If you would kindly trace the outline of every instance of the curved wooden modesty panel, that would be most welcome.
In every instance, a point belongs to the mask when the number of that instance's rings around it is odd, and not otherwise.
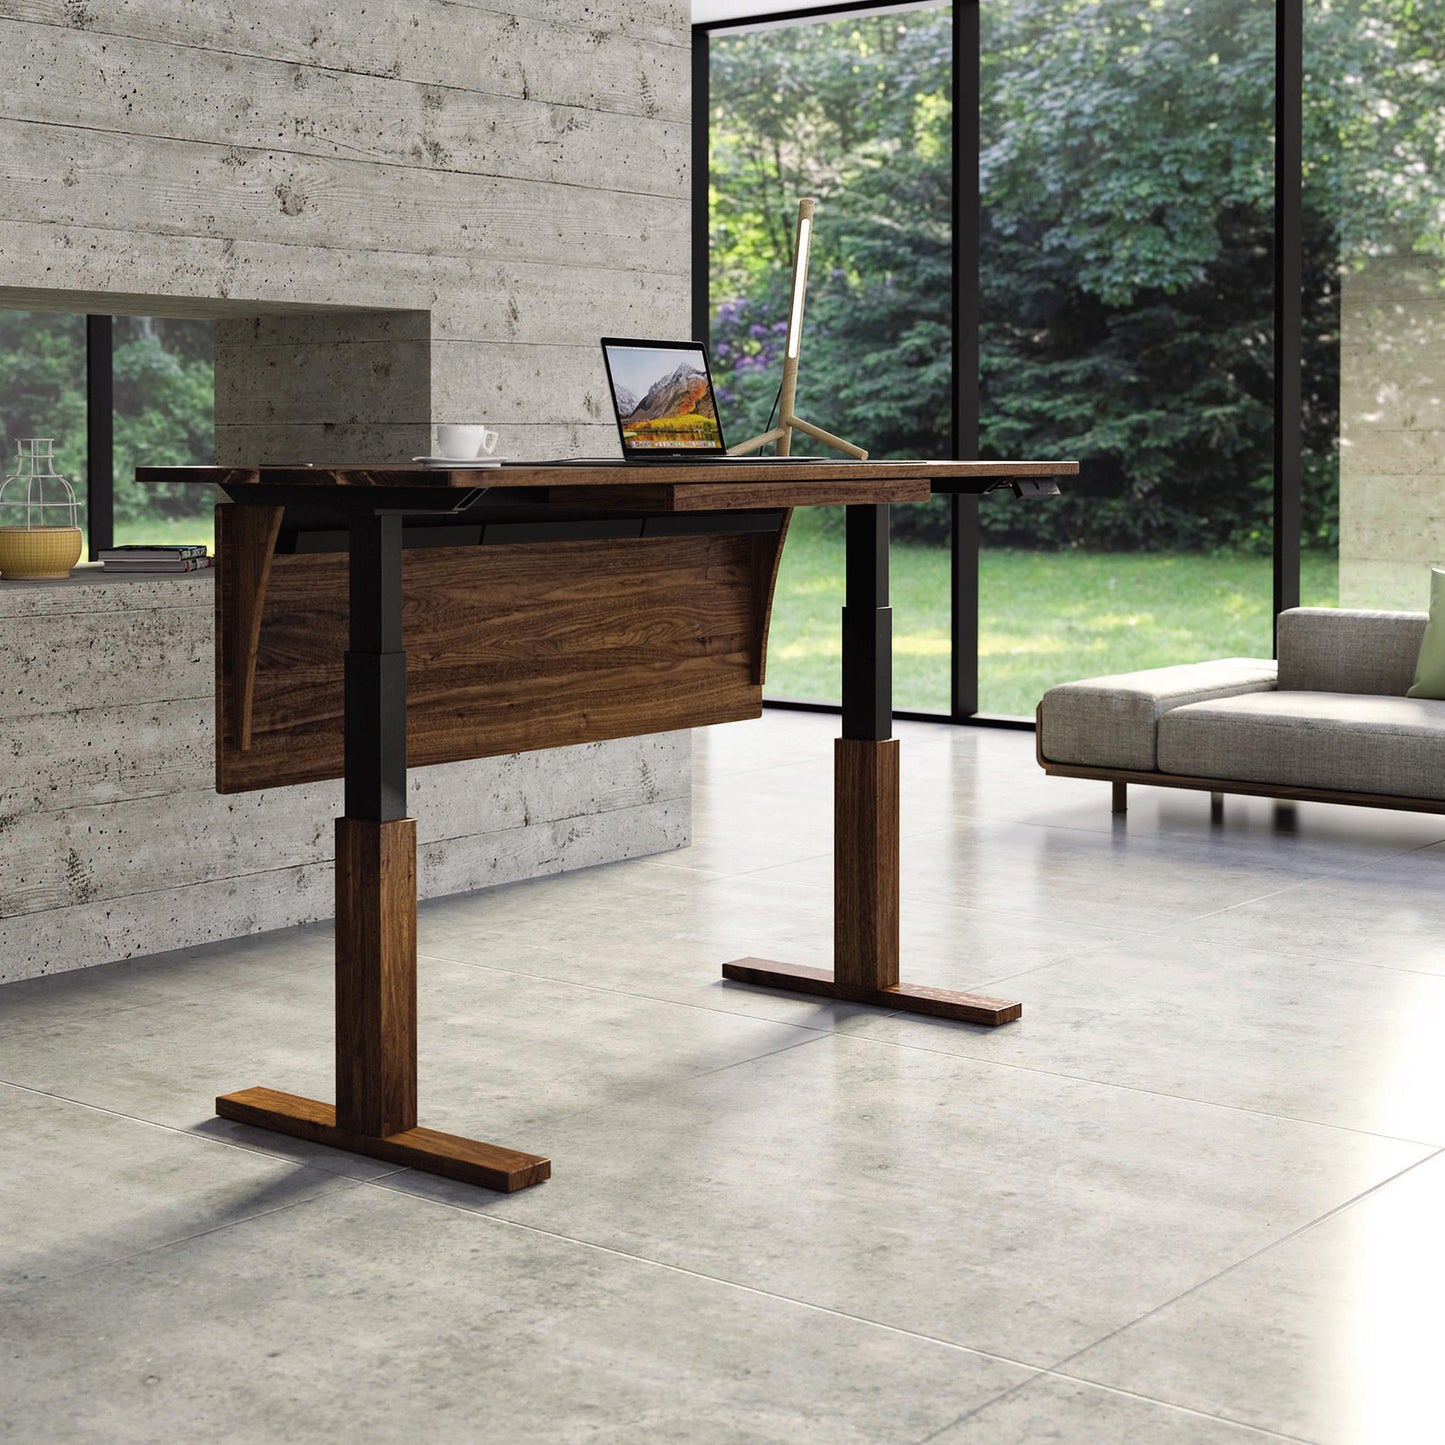
[[[760,717],[766,634],[786,519],[780,530],[407,549],[403,564],[403,643],[407,657],[407,762],[416,766]],[[224,505],[217,508],[217,787],[223,794],[343,776],[343,673],[348,623],[348,560],[345,552],[274,554],[281,509]]]

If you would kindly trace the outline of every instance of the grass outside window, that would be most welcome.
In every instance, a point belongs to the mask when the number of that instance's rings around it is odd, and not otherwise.
[[[1271,656],[1272,564],[1270,556],[1066,551],[1045,552],[987,548],[981,554],[979,661],[981,711],[1031,717],[1042,692],[1059,681],[1225,656]],[[766,695],[836,702],[840,695],[839,611],[843,599],[844,545],[842,534],[826,531],[816,513],[795,512],[781,567],[771,629]],[[891,555],[895,706],[912,710],[948,712],[950,556],[948,548],[895,542]],[[1337,606],[1337,566],[1334,554],[1304,553],[1301,594],[1306,605]]]

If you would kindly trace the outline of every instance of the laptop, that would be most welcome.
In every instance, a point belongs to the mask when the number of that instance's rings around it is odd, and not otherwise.
[[[604,337],[601,346],[624,459],[673,461],[695,458],[714,460],[727,454],[705,346],[697,342],[680,342]]]
[[[601,344],[624,463],[641,465],[693,461],[755,466],[818,460],[823,458],[759,456],[728,457],[705,345],[700,342],[604,337]],[[617,466],[617,458],[583,458],[557,464]]]

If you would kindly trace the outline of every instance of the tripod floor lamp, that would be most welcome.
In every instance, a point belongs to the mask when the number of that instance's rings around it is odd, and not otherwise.
[[[815,202],[810,197],[799,200],[797,228],[795,242],[791,302],[778,410],[778,426],[762,434],[729,448],[728,455],[741,455],[755,451],[771,442],[776,442],[776,455],[789,456],[793,430],[798,431],[833,449],[863,461],[869,456],[866,451],[802,419],[794,411],[800,348],[802,321],[807,281],[811,235]]]

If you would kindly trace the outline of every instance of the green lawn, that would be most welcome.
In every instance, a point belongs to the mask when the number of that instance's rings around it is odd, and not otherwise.
[[[1271,564],[1269,557],[1077,552],[1045,553],[988,548],[981,558],[980,705],[985,712],[1029,716],[1046,687],[1068,679],[1222,656],[1270,656]],[[798,511],[789,532],[772,620],[766,692],[771,696],[833,700],[839,697],[839,613],[843,592],[843,537],[820,531],[817,514]],[[899,708],[946,711],[949,700],[948,549],[896,543],[892,550],[895,703]],[[1338,597],[1334,556],[1305,554],[1301,592],[1307,605],[1335,605]]]
[[[145,520],[129,521],[117,519],[115,526],[115,544],[120,545],[151,543],[165,545],[205,544],[210,550],[214,550],[214,526],[209,511],[205,516],[192,519],[169,518],[161,520]]]

